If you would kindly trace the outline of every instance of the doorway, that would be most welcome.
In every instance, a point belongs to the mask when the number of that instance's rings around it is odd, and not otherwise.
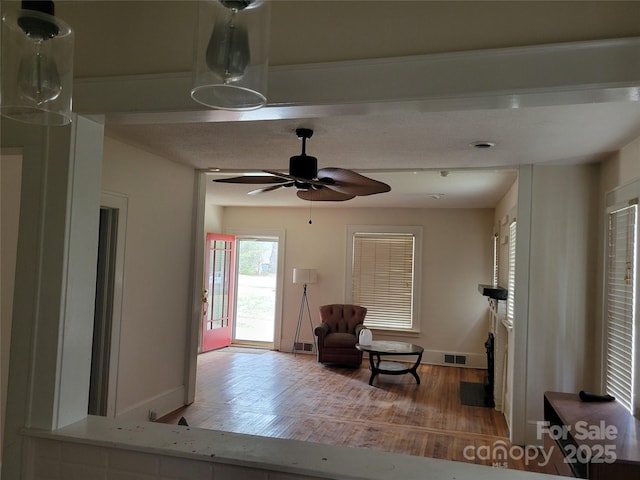
[[[122,299],[124,279],[124,260],[128,201],[127,197],[119,194],[103,192],[101,196],[101,205],[99,215],[99,229],[93,340],[89,390],[88,413],[94,415],[113,417],[117,416],[117,385],[119,362],[120,331],[122,316]]]
[[[279,241],[278,237],[254,236],[237,237],[237,257],[236,304],[233,343],[238,344],[260,346],[273,349],[275,340],[278,282],[278,265]]]
[[[110,354],[111,350],[111,338],[116,249],[117,239],[118,209],[112,208],[100,207],[98,250],[95,307],[90,381],[88,414],[106,416],[107,412],[107,398]]]

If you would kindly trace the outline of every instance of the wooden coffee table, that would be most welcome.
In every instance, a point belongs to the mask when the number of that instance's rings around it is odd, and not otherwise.
[[[417,373],[417,369],[420,363],[424,349],[420,346],[405,342],[391,341],[372,341],[371,345],[366,345],[356,344],[356,348],[361,351],[369,353],[369,358],[371,374],[369,385],[371,385],[376,375],[381,374],[396,375],[400,375],[409,373],[413,375],[419,385],[420,379]],[[413,355],[417,356],[415,363],[410,368],[407,364],[395,361],[382,360],[381,356],[390,356],[388,355],[398,356]]]

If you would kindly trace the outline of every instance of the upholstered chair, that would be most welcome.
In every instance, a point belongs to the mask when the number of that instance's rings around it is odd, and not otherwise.
[[[364,328],[364,321],[367,309],[363,306],[344,304],[332,304],[319,307],[321,324],[315,327],[314,332],[318,339],[317,346],[318,362],[355,366],[359,366],[362,362],[362,352],[355,348],[360,331]]]

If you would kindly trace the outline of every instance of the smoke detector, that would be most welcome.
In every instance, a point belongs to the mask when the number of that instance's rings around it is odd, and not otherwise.
[[[471,146],[478,149],[487,149],[495,147],[495,142],[485,141],[478,141],[470,144],[470,146]]]

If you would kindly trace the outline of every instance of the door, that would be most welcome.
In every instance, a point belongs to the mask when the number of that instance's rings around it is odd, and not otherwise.
[[[233,306],[235,251],[235,237],[231,235],[208,233],[206,245],[205,276],[205,285],[203,295],[203,313],[201,351],[205,352],[231,345],[232,333]]]
[[[253,236],[238,236],[236,253],[237,259],[236,294],[234,332],[233,342],[237,343],[262,346],[270,348],[274,346],[277,293],[279,237]]]

